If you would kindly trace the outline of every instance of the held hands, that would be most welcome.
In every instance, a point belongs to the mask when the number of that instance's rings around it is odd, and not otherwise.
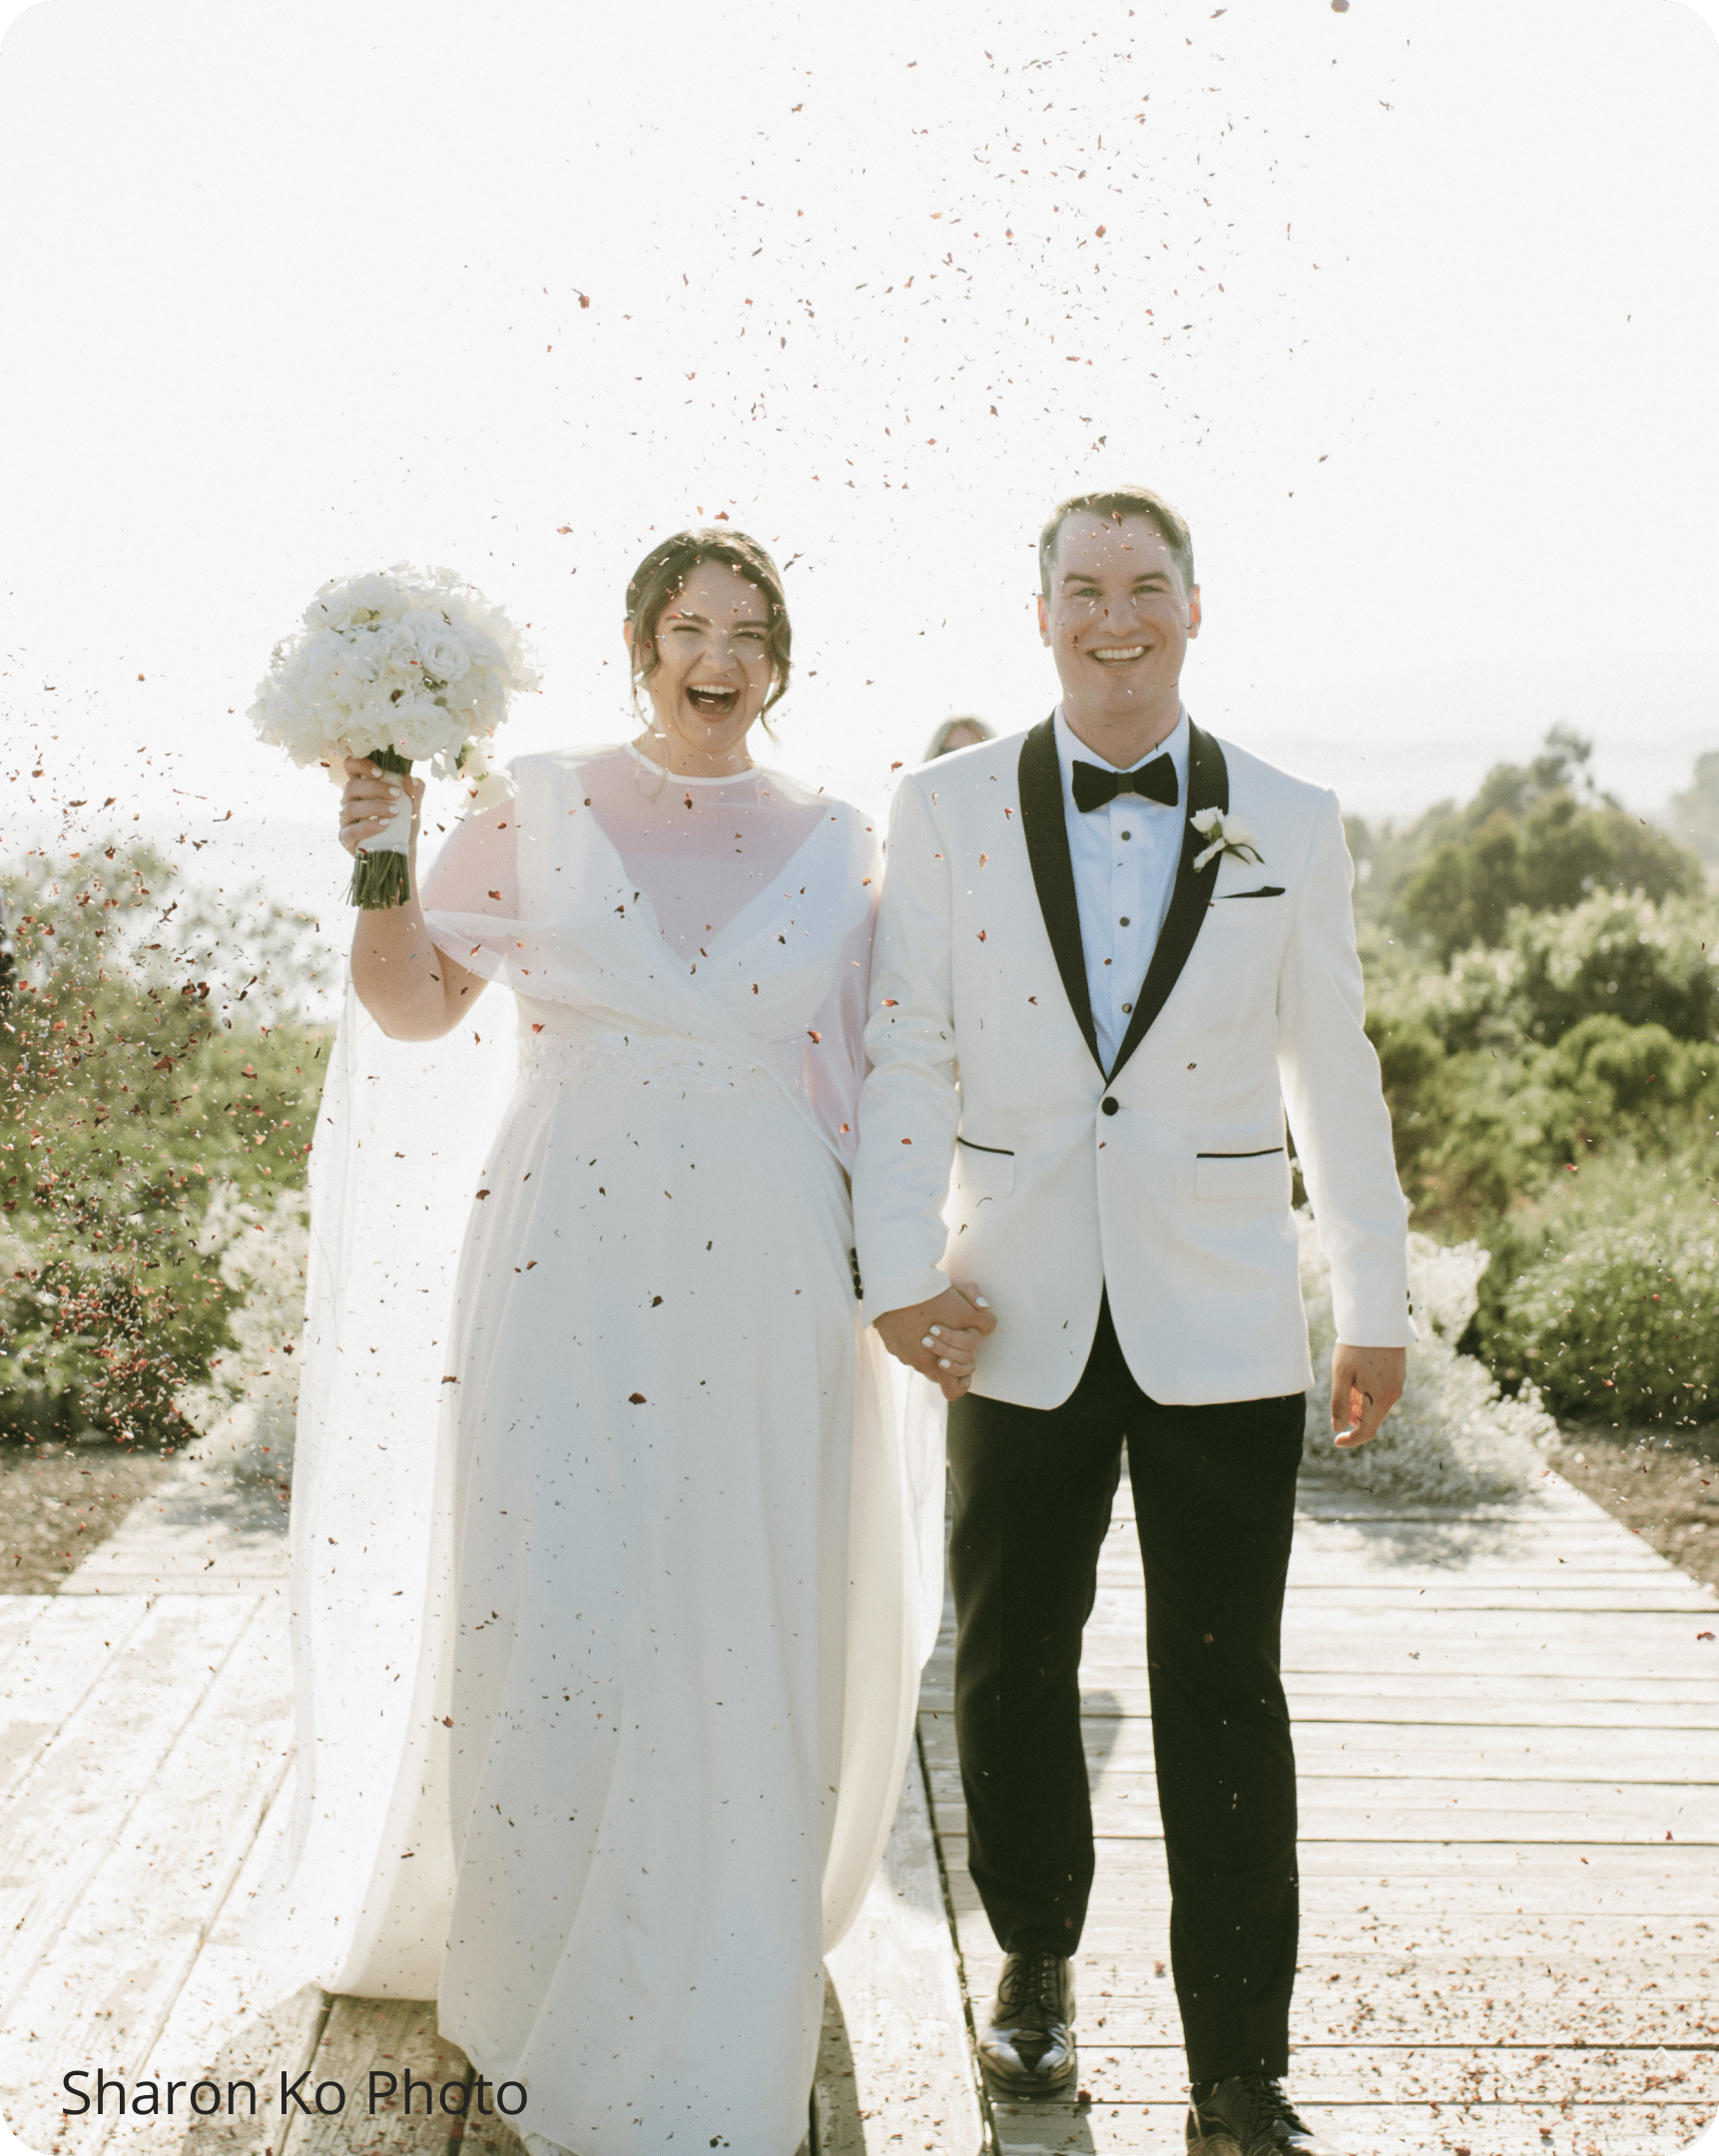
[[[1406,1349],[1402,1348],[1358,1348],[1339,1343],[1333,1357],[1331,1418],[1337,1446],[1343,1449],[1356,1449],[1375,1438],[1386,1417],[1403,1393],[1406,1377]]]
[[[887,1350],[897,1359],[937,1383],[947,1400],[958,1398],[969,1388],[974,1367],[974,1355],[980,1341],[994,1331],[996,1321],[975,1284],[961,1281],[925,1303],[884,1313],[875,1320],[875,1328]]]
[[[363,758],[348,757],[342,761],[347,778],[341,797],[340,843],[355,856],[361,844],[376,840],[386,829],[403,797],[410,801],[412,815],[412,840],[415,848],[424,784],[422,780],[399,774],[389,774]]]

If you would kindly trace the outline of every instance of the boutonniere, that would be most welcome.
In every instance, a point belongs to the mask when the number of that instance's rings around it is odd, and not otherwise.
[[[1191,818],[1192,827],[1210,842],[1194,857],[1193,868],[1196,873],[1202,870],[1213,857],[1230,854],[1245,862],[1261,863],[1263,859],[1257,834],[1240,817],[1212,807],[1200,811]]]

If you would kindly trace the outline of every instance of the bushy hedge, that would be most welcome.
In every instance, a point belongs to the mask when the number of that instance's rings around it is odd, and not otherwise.
[[[1657,906],[1644,899],[1602,892],[1566,912],[1518,917],[1503,948],[1466,950],[1441,969],[1427,954],[1372,935],[1367,941],[1369,1020],[1393,1113],[1401,1174],[1421,1225],[1441,1234],[1467,1235],[1540,1193],[1557,1174],[1616,1144],[1650,1154],[1703,1146],[1719,1125],[1719,901],[1676,898]]]
[[[19,967],[0,1024],[0,1437],[68,1436],[90,1425],[128,1441],[175,1441],[191,1433],[177,1395],[208,1378],[211,1360],[232,1347],[230,1320],[241,1293],[222,1273],[223,1251],[205,1235],[211,1188],[218,1182],[268,1209],[278,1191],[302,1183],[320,1042],[290,1014],[295,924],[264,905],[245,967],[229,974],[246,905],[205,910],[172,891],[173,867],[152,852],[114,847],[71,862],[29,862],[3,884]],[[280,977],[268,1003],[257,993],[272,959]]]
[[[1630,1423],[1710,1420],[1719,1408],[1719,1200],[1712,1158],[1683,1153],[1651,1161],[1620,1155],[1583,1171],[1494,1230],[1494,1264],[1482,1288],[1476,1328],[1481,1354],[1504,1383],[1531,1381],[1559,1411]]]

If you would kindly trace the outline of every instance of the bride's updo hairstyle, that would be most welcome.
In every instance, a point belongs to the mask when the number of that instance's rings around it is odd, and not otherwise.
[[[633,694],[658,666],[657,631],[663,613],[693,570],[707,561],[728,566],[756,588],[766,599],[768,611],[768,647],[774,683],[762,709],[765,715],[786,695],[790,679],[792,634],[780,572],[764,547],[746,534],[706,527],[678,532],[658,544],[640,563],[627,586],[626,605],[630,629]]]

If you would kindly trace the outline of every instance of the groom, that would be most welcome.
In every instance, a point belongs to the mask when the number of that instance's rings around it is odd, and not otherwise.
[[[1342,1445],[1366,1443],[1400,1395],[1410,1340],[1405,1220],[1377,1060],[1364,1032],[1347,854],[1336,798],[1194,727],[1179,698],[1183,656],[1202,619],[1187,524],[1155,493],[1126,487],[1064,501],[1040,536],[1038,622],[1062,683],[1061,705],[1031,732],[957,753],[905,780],[895,801],[875,954],[855,1201],[865,1300],[886,1347],[949,1394],[956,1719],[973,1878],[1007,1959],[979,2046],[990,2085],[1007,2094],[1055,2093],[1075,2075],[1072,1973],[1094,1868],[1076,1672],[1125,1441],[1145,1576],[1152,1733],[1172,1899],[1171,1953],[1193,2087],[1186,2136],[1194,2156],[1335,2156],[1300,2120],[1282,2087],[1298,1931],[1295,1764],[1278,1654],[1310,1366],[1285,1140],[1292,1136],[1332,1275],[1338,1333],[1331,1415]]]

